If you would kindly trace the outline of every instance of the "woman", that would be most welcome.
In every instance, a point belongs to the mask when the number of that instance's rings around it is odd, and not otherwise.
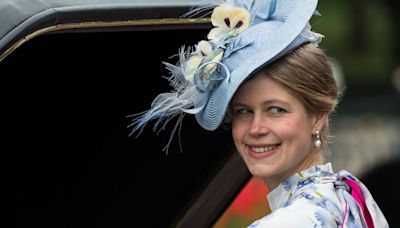
[[[329,64],[323,52],[311,44],[305,44],[283,58],[267,66],[243,84],[236,93],[230,105],[230,114],[232,121],[232,134],[236,147],[251,173],[255,176],[263,178],[270,191],[268,198],[273,213],[253,223],[250,227],[375,227],[388,227],[386,220],[364,185],[353,176],[345,171],[334,174],[330,163],[323,165],[323,158],[322,151],[326,149],[326,136],[329,132],[328,125],[328,115],[335,109],[339,96],[336,84],[333,78]],[[364,195],[357,200],[353,200],[349,188],[354,185],[352,191],[362,191]],[[361,214],[357,204],[368,207]]]
[[[200,41],[193,50],[181,50],[178,65],[166,64],[171,73],[170,82],[174,88],[173,92],[161,94],[155,99],[150,110],[135,118],[132,124],[134,132],[141,129],[152,119],[156,119],[155,128],[162,126],[174,117],[179,116],[174,133],[185,114],[195,114],[197,122],[206,130],[215,130],[227,116],[232,122],[232,134],[236,148],[253,175],[263,178],[270,191],[268,197],[272,213],[253,223],[250,227],[388,227],[386,219],[365,186],[347,171],[333,172],[330,163],[324,164],[322,152],[326,150],[327,142],[329,116],[334,110],[340,96],[325,54],[317,47],[323,36],[310,30],[309,19],[316,13],[317,0],[275,1],[238,1],[228,0],[212,6],[211,22],[215,26],[207,35],[207,40]],[[208,7],[200,7],[188,13],[198,13]]]

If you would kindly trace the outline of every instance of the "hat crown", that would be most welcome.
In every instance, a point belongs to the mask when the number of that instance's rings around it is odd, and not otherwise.
[[[237,35],[228,40],[221,63],[224,64],[229,71],[230,78],[221,82],[221,84],[210,91],[207,104],[201,104],[205,107],[195,115],[199,124],[204,128],[208,130],[215,130],[220,125],[222,121],[229,103],[234,94],[242,82],[255,73],[261,68],[269,64],[278,58],[290,52],[304,43],[318,43],[323,35],[312,32],[309,21],[316,9],[317,4],[317,0],[278,0],[274,1],[255,1],[250,10],[252,17],[249,27]]]

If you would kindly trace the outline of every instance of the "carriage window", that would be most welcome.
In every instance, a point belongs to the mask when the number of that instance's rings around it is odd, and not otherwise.
[[[175,136],[168,154],[163,149],[168,142],[173,123],[157,135],[150,126],[145,129],[140,137],[128,137],[129,132],[127,115],[146,110],[158,93],[170,89],[168,81],[162,78],[168,73],[162,63],[177,52],[182,43],[194,44],[206,35],[202,29],[162,31],[52,34],[36,37],[20,47],[0,63],[3,72],[10,72],[7,76],[3,75],[1,84],[10,91],[7,102],[1,106],[8,122],[1,127],[7,132],[9,162],[13,171],[10,184],[13,188],[12,199],[19,210],[17,221],[23,226],[60,227],[167,227],[187,206],[194,194],[210,177],[229,151],[224,149],[230,134],[224,130],[209,132],[199,127],[192,116],[188,115],[184,120],[180,134],[182,142]]]

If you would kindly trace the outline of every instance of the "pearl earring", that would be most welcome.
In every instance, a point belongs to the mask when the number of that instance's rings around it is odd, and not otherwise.
[[[315,143],[314,143],[316,147],[320,147],[322,143],[320,137],[320,131],[316,131],[315,133],[316,137],[316,139]]]

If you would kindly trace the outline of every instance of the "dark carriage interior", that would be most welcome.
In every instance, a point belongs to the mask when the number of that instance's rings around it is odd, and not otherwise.
[[[1,84],[7,92],[3,104],[3,129],[6,134],[2,150],[7,157],[7,182],[5,186],[11,193],[9,197],[17,216],[14,221],[17,227],[169,227],[189,205],[232,152],[229,131],[221,130],[209,132],[199,127],[192,116],[185,117],[180,135],[183,152],[179,148],[178,136],[173,139],[168,155],[162,150],[168,141],[173,122],[157,136],[148,126],[138,138],[128,136],[130,130],[126,128],[130,121],[126,116],[146,110],[157,93],[169,91],[168,81],[161,77],[168,74],[161,61],[175,62],[177,58],[169,58],[176,54],[181,44],[192,45],[198,40],[203,39],[206,33],[204,29],[187,29],[185,30],[65,33],[43,35],[35,38],[20,47],[0,63],[3,75]]]

